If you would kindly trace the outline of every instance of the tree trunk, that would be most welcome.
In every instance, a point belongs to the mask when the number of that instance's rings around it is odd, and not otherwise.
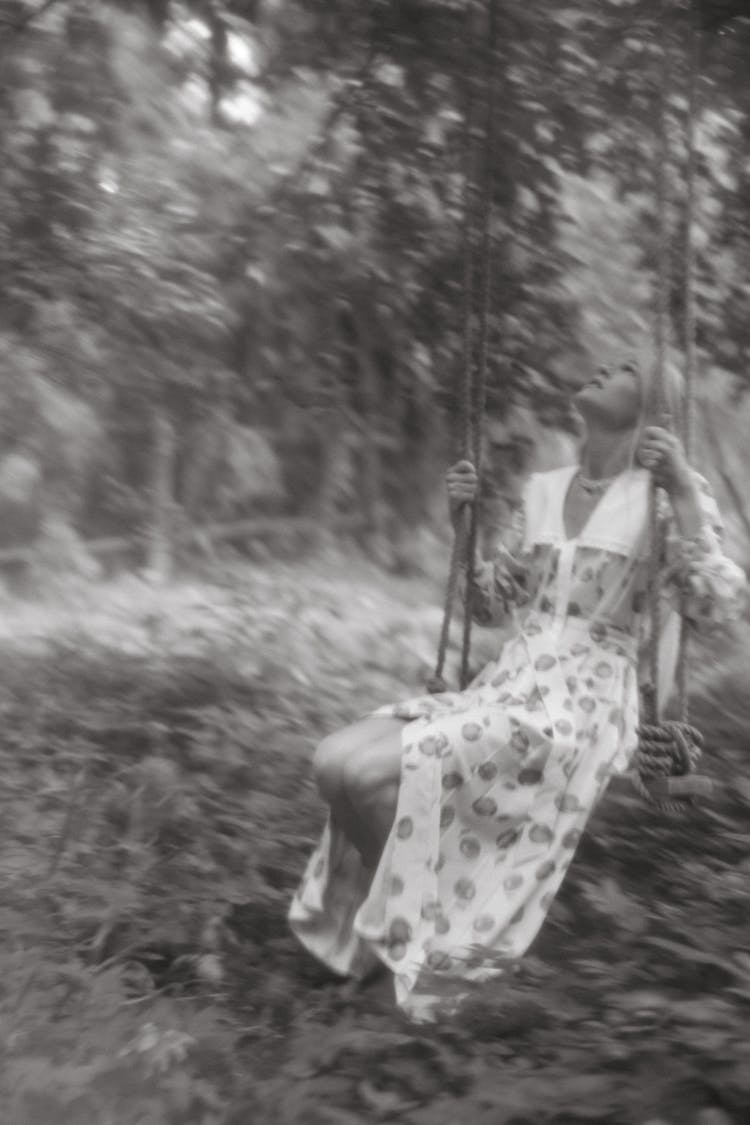
[[[377,439],[380,415],[378,397],[378,380],[372,346],[371,333],[360,316],[356,320],[357,345],[356,358],[363,406],[361,496],[369,548],[376,559],[384,563],[389,555],[381,457]]]
[[[207,513],[217,514],[216,493],[217,480],[224,466],[227,442],[231,419],[229,406],[224,396],[220,396],[208,409],[207,415],[190,427],[188,439],[189,445],[184,461],[181,475],[180,502],[190,522],[197,523],[204,519]]]
[[[173,425],[163,410],[157,410],[154,415],[153,426],[151,499],[151,523],[148,547],[147,564],[149,575],[155,582],[162,583],[171,575],[173,560],[172,527],[173,507],[173,484],[176,450],[176,437]]]
[[[335,524],[337,512],[337,499],[342,486],[349,474],[349,453],[345,426],[340,411],[331,411],[330,415],[320,425],[319,438],[322,456],[322,465],[319,486],[313,507],[316,519],[322,531],[329,532]]]
[[[212,122],[217,125],[221,125],[221,115],[220,106],[225,87],[227,76],[228,33],[223,13],[215,0],[209,0],[206,10],[206,17],[211,33],[211,49],[208,80],[211,98],[211,112]]]
[[[393,564],[398,573],[418,573],[423,562],[415,530],[431,520],[436,519],[445,526],[446,543],[451,541],[447,499],[442,477],[447,467],[444,423],[436,403],[432,386],[425,378],[413,378],[409,387],[407,373],[399,370],[394,384],[402,389],[396,426],[403,446],[397,457],[401,481],[392,528]],[[395,366],[409,362],[409,339],[405,335],[392,341],[391,352]],[[428,362],[429,358],[422,360],[412,351],[410,363]]]

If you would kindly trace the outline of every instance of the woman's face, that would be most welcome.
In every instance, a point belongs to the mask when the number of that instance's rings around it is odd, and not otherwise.
[[[626,359],[609,367],[600,367],[595,377],[578,391],[574,398],[575,406],[589,428],[595,427],[613,431],[622,431],[634,428],[640,420],[643,406],[643,390],[641,374],[636,361]]]

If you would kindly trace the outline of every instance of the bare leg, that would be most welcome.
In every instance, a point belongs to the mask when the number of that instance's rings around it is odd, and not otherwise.
[[[399,771],[401,736],[404,721],[387,717],[372,717],[360,721],[324,739],[317,748],[313,763],[316,780],[322,796],[329,804],[332,821],[356,847],[367,866],[373,866],[372,857],[381,854],[382,841],[378,844],[383,828],[374,824],[371,816],[363,816],[362,810],[353,803],[347,778],[357,775],[359,758],[366,752],[377,754],[377,748],[384,743],[397,744],[399,748]]]
[[[392,828],[396,810],[400,782],[402,749],[400,729],[353,754],[346,763],[344,772],[346,789],[358,823],[358,837],[355,842],[366,866],[375,867],[379,861],[383,848]]]
[[[342,831],[344,835],[359,853],[366,867],[372,867],[370,860],[373,850],[373,842],[367,828],[367,824],[357,812],[346,790],[342,789],[331,801],[329,805],[331,821],[333,825]]]
[[[366,820],[371,842],[367,855],[363,857],[365,865],[373,868],[377,867],[385,845],[394,823],[399,793],[399,784],[395,782],[383,784],[377,793],[373,794],[369,805],[366,809]]]

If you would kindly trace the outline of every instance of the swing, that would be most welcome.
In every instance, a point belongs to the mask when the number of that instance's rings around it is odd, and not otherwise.
[[[498,26],[497,0],[488,0],[484,75],[485,99],[480,161],[475,132],[476,108],[472,80],[467,81],[466,132],[466,172],[464,192],[464,273],[461,390],[461,456],[473,462],[481,478],[482,441],[481,432],[486,397],[492,203],[492,171],[495,133],[496,93],[494,62]],[[658,576],[665,543],[665,527],[659,515],[659,488],[652,482],[650,500],[651,548],[649,563],[649,592],[651,628],[649,647],[649,682],[643,689],[644,722],[641,726],[631,779],[642,799],[664,812],[686,812],[696,805],[696,798],[709,796],[714,788],[711,779],[695,774],[703,746],[702,734],[689,723],[687,660],[689,631],[682,614],[676,675],[679,698],[679,720],[661,720],[658,691],[661,609]],[[693,18],[690,33],[689,88],[687,119],[687,179],[685,265],[685,417],[680,420],[688,460],[693,450],[695,356],[694,252],[692,234],[695,187],[695,123],[697,115],[698,34]],[[658,221],[659,233],[658,302],[656,328],[655,408],[661,413],[665,402],[664,378],[667,339],[669,246],[667,227],[667,180],[669,151],[667,125],[668,72],[664,66],[659,91]],[[464,507],[454,535],[435,669],[425,687],[434,694],[448,690],[443,673],[461,564],[469,569],[475,554],[478,525],[478,498]],[[460,690],[468,685],[472,621],[472,584],[467,582],[461,651]],[[469,12],[467,54],[470,59],[474,48]],[[661,42],[666,59],[665,36]]]

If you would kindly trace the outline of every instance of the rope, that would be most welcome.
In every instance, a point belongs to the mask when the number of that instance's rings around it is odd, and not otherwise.
[[[666,27],[663,13],[662,20],[662,64],[658,104],[657,213],[658,233],[658,257],[657,304],[655,330],[656,344],[656,363],[654,376],[652,409],[655,417],[662,417],[665,406],[664,377],[665,371],[668,321],[669,249],[667,223],[669,144],[667,124],[667,101],[669,85],[669,72]],[[650,722],[658,723],[660,708],[658,689],[659,667],[659,640],[661,632],[661,613],[659,579],[663,562],[664,546],[664,527],[660,515],[659,489],[652,478],[650,492],[650,524],[651,550],[649,568],[649,599],[651,622],[651,634],[649,652],[650,689],[646,697],[647,714]]]
[[[632,776],[633,783],[640,796],[648,803],[665,812],[684,812],[691,806],[695,796],[705,796],[710,790],[710,783],[704,779],[692,776],[698,764],[703,748],[703,738],[699,731],[688,724],[680,722],[662,722],[641,727],[639,733],[639,755],[638,770]]]
[[[659,580],[664,562],[665,530],[661,516],[659,488],[652,481],[650,497],[651,553],[649,567],[649,593],[651,625],[649,656],[651,682],[644,691],[647,723],[640,728],[634,786],[644,800],[662,811],[684,813],[696,799],[710,791],[710,781],[694,775],[704,744],[700,732],[687,722],[686,662],[686,633],[682,632],[678,668],[682,722],[659,722],[658,686],[661,615]],[[477,178],[473,132],[473,86],[467,69],[467,166],[464,201],[464,288],[463,365],[461,391],[463,451],[481,474],[482,420],[485,409],[490,288],[490,258],[496,86],[493,67],[497,34],[497,0],[489,0],[486,81],[487,97],[484,148],[485,163],[480,210],[478,325],[477,353],[474,357],[474,203]],[[669,148],[667,109],[669,85],[669,61],[665,6],[662,16],[662,70],[659,88],[657,189],[658,263],[655,367],[652,406],[656,417],[664,415],[669,293],[668,184]],[[430,692],[447,691],[443,674],[453,606],[463,560],[468,574],[461,662],[461,690],[467,686],[472,620],[472,584],[470,579],[476,551],[478,508],[477,499],[457,523],[452,551],[436,669],[427,686]],[[693,27],[691,43],[691,90],[688,113],[688,161],[687,238],[685,252],[685,322],[687,363],[685,417],[679,420],[690,456],[693,444],[695,320],[694,301],[694,252],[691,233],[694,207],[697,49]],[[469,61],[473,57],[470,8],[467,41]]]
[[[472,64],[474,53],[473,13],[470,4],[467,14],[465,29],[465,61],[464,156],[465,174],[463,192],[463,237],[462,241],[463,273],[462,354],[461,376],[459,382],[460,426],[459,457],[471,459],[473,326],[474,290],[475,273],[474,264],[474,209],[476,178],[476,146],[474,138],[474,125],[476,113]],[[462,562],[465,557],[469,532],[467,521],[468,512],[464,509],[455,530],[452,548],[435,669],[426,686],[430,693],[437,694],[447,690],[444,672],[454,604]],[[467,617],[470,612],[470,583],[467,583]]]
[[[466,539],[466,522],[464,518],[457,531],[454,538],[445,598],[442,623],[435,669],[432,675],[428,680],[426,686],[429,693],[436,694],[447,691],[447,684],[444,678],[444,667],[447,651],[452,613],[464,551],[464,546]]]
[[[468,459],[472,454],[472,425],[473,421],[472,402],[473,327],[476,273],[475,253],[476,249],[475,233],[478,171],[478,149],[476,133],[477,106],[472,64],[476,51],[476,36],[473,20],[472,4],[470,2],[467,14],[465,56],[465,149],[464,158],[466,171],[463,196],[463,314],[462,337],[462,366],[460,386],[460,439],[459,454]]]
[[[491,291],[491,233],[494,160],[495,147],[494,143],[496,102],[495,49],[497,38],[497,0],[490,0],[488,12],[488,27],[485,77],[487,96],[484,144],[484,176],[480,213],[481,229],[477,358],[472,390],[473,408],[470,439],[477,475],[481,480],[482,458],[482,425],[486,404],[489,311]],[[463,629],[460,681],[462,691],[469,682],[469,662],[473,619],[472,608],[472,584],[469,580],[467,587]],[[478,531],[479,501],[477,497],[471,506],[466,553],[468,575],[475,559]]]
[[[696,187],[696,124],[698,112],[698,76],[700,69],[700,42],[694,5],[689,5],[688,84],[686,135],[687,154],[686,171],[686,204],[684,258],[684,340],[685,362],[685,396],[682,429],[683,440],[688,460],[691,463],[695,450],[696,316],[695,309],[695,247],[693,233]],[[681,602],[679,651],[676,675],[680,717],[683,722],[689,722],[688,659],[690,632],[683,610],[685,605],[684,596]]]
[[[699,110],[698,99],[698,79],[701,63],[700,40],[694,3],[689,5],[688,87],[686,133],[687,156],[686,165],[686,195],[684,269],[684,299],[685,395],[683,425],[684,444],[689,461],[695,454],[696,313],[695,300],[695,273],[696,257],[693,233],[696,196],[696,128]]]
[[[464,256],[463,347],[461,381],[460,385],[462,456],[474,463],[479,475],[481,471],[482,422],[486,396],[487,345],[490,291],[490,258],[495,106],[494,56],[497,37],[497,0],[489,0],[486,57],[486,81],[487,99],[483,141],[484,162],[481,200],[477,209],[478,149],[474,128],[476,112],[472,69],[476,55],[472,5],[468,8],[466,30],[466,98],[465,121],[466,140],[465,159],[463,252]],[[435,671],[426,684],[429,692],[438,693],[447,690],[444,673],[453,609],[462,563],[466,566],[469,579],[475,558],[478,526],[478,499],[461,514],[454,536]],[[468,681],[472,618],[472,583],[468,580],[466,586],[460,681],[462,691]],[[475,357],[474,306],[478,300],[477,352]],[[479,257],[479,295],[475,294],[477,253]],[[481,228],[477,238],[474,231],[477,225]]]
[[[711,793],[711,781],[694,774],[702,752],[703,740],[700,732],[689,724],[687,681],[688,630],[681,612],[677,681],[681,717],[679,722],[660,722],[658,686],[661,615],[659,581],[665,547],[664,526],[659,514],[659,489],[651,483],[651,551],[649,578],[651,620],[650,659],[650,683],[643,693],[647,723],[641,727],[633,783],[643,799],[664,812],[683,813],[693,805],[696,797]],[[686,391],[683,417],[676,420],[682,434],[689,460],[694,449],[695,323],[694,281],[695,255],[692,232],[695,200],[695,127],[697,108],[698,42],[693,10],[691,5],[688,109],[687,114],[687,182],[685,258],[685,317]],[[668,7],[666,3],[662,12],[662,48],[663,64],[659,89],[658,220],[658,292],[656,330],[657,355],[654,385],[654,409],[657,416],[663,412],[665,401],[664,384],[668,322],[669,244],[667,226],[669,143],[667,123],[667,99],[669,87],[669,60],[666,25]]]

